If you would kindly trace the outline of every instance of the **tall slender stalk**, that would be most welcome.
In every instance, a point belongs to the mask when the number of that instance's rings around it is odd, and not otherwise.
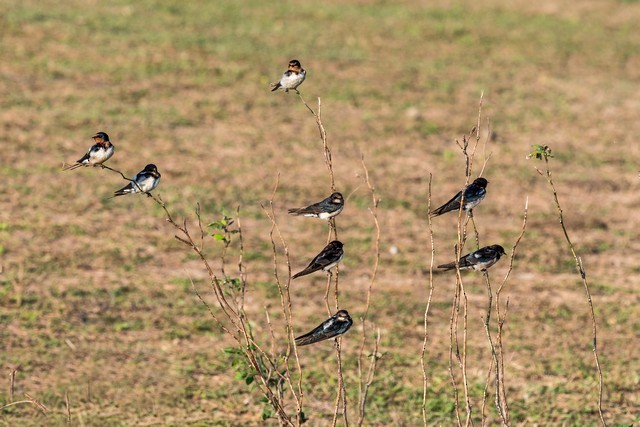
[[[431,254],[429,268],[429,291],[424,313],[424,333],[422,350],[420,359],[422,372],[423,372],[423,385],[422,408],[423,424],[426,427],[428,422],[426,408],[428,385],[428,377],[425,359],[429,336],[428,318],[434,289],[433,272],[435,257],[435,248],[434,241],[432,220],[430,215],[427,215],[429,237],[431,250]],[[429,180],[427,196],[427,212],[431,212],[432,178],[432,174],[429,174]]]
[[[556,208],[560,226],[562,230],[570,251],[575,261],[576,269],[581,278],[583,285],[589,309],[592,322],[592,349],[595,361],[598,379],[598,391],[597,408],[601,424],[605,427],[607,424],[603,414],[602,406],[603,384],[603,376],[598,354],[597,341],[597,324],[594,307],[582,259],[578,255],[570,238],[565,224],[563,212],[558,197],[557,191],[553,181],[549,163],[549,158],[553,158],[552,151],[548,146],[540,145],[533,145],[533,151],[526,157],[544,160],[545,164],[545,171],[543,172],[536,168],[539,174],[545,177],[552,191],[554,203]]]

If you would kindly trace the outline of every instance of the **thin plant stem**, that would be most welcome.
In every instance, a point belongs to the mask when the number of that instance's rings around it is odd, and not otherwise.
[[[362,326],[362,339],[357,358],[359,383],[358,394],[359,415],[357,423],[359,427],[363,425],[364,421],[368,390],[373,381],[376,369],[378,356],[378,347],[380,336],[380,332],[378,328],[378,336],[372,356],[370,361],[366,379],[363,376],[363,372],[362,368],[364,351],[367,339],[367,323],[371,300],[372,290],[378,273],[380,257],[380,240],[381,232],[377,214],[377,209],[379,201],[375,192],[375,188],[372,184],[369,175],[368,169],[363,156],[361,160],[364,173],[364,180],[371,194],[372,207],[368,209],[372,216],[375,227],[375,256],[373,270],[367,291],[367,297],[365,306],[365,310],[361,318]]]
[[[424,314],[424,336],[422,350],[420,359],[423,376],[423,381],[422,412],[424,426],[426,427],[428,423],[426,408],[428,385],[428,377],[425,359],[429,336],[429,328],[428,319],[434,288],[433,275],[433,271],[435,259],[435,250],[432,219],[431,215],[427,214],[428,227],[431,252],[429,271],[429,291]],[[427,197],[427,213],[431,212],[432,178],[432,174],[429,174],[429,179]]]
[[[577,271],[581,278],[583,285],[589,309],[592,322],[592,347],[598,378],[597,408],[601,425],[607,426],[602,409],[603,383],[603,376],[598,354],[597,341],[597,324],[594,307],[582,259],[578,255],[570,238],[565,224],[563,211],[560,204],[556,188],[553,181],[548,159],[552,157],[551,150],[548,146],[535,146],[534,152],[527,157],[534,157],[545,160],[545,173],[536,168],[537,172],[545,177],[552,191],[554,203],[557,211],[559,222],[570,251],[575,261]]]

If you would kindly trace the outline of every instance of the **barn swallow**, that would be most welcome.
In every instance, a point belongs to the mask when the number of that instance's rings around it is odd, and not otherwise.
[[[121,189],[115,192],[113,197],[119,196],[131,193],[144,193],[150,196],[149,192],[156,188],[159,182],[161,175],[154,164],[148,164],[145,168],[133,177],[130,183]]]
[[[84,156],[75,163],[76,164],[66,166],[63,170],[72,170],[82,166],[87,166],[91,165],[93,166],[100,165],[110,158],[114,153],[115,149],[114,145],[110,142],[109,137],[105,132],[97,132],[92,138],[94,139],[95,143]]]
[[[341,261],[344,255],[343,246],[342,242],[335,240],[328,244],[310,263],[306,268],[293,276],[292,279],[294,279],[312,273],[321,269],[327,272]]]
[[[346,310],[339,310],[338,312],[311,331],[305,334],[295,338],[296,345],[301,346],[308,345],[335,337],[343,334],[349,330],[353,323],[351,318]]]
[[[301,66],[300,62],[294,59],[290,61],[288,66],[288,70],[284,72],[279,82],[271,83],[272,91],[280,89],[284,90],[286,93],[290,90],[294,90],[298,93],[297,87],[305,80],[306,76],[306,72]]]
[[[476,179],[464,189],[464,201],[463,210],[469,212],[483,200],[486,194],[486,188],[488,181],[484,178],[481,177]],[[450,200],[442,206],[430,212],[432,217],[438,216],[450,211],[459,210],[463,192],[460,191]]]
[[[312,217],[327,220],[341,213],[344,207],[344,199],[341,193],[335,191],[333,194],[321,201],[302,208],[297,208],[289,209],[288,213],[296,216],[301,215],[308,217]]]
[[[470,269],[484,271],[496,263],[500,259],[501,255],[506,255],[503,247],[499,245],[492,245],[481,248],[474,252],[463,256],[459,260],[459,265],[460,269]],[[456,268],[455,262],[439,265],[438,268],[442,268],[448,271]]]

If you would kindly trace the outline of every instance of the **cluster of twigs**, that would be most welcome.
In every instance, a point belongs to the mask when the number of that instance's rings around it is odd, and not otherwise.
[[[265,306],[266,321],[271,335],[270,351],[265,350],[255,337],[244,304],[244,297],[247,284],[246,269],[243,259],[244,249],[239,207],[234,218],[227,217],[208,225],[216,230],[212,237],[223,242],[223,250],[218,274],[205,254],[206,238],[210,233],[203,224],[199,203],[195,208],[196,226],[188,226],[186,218],[181,221],[175,219],[160,196],[145,192],[164,212],[166,220],[176,229],[175,239],[185,245],[197,255],[206,270],[216,303],[215,309],[192,283],[195,294],[221,329],[235,341],[235,346],[249,365],[251,372],[251,382],[257,378],[257,384],[281,425],[301,425],[307,418],[303,411],[302,369],[294,337],[294,318],[290,293],[291,271],[288,244],[278,225],[274,202],[279,182],[279,176],[267,205],[262,205],[263,212],[271,223],[270,236],[273,254],[273,275],[280,297],[280,303],[288,345],[283,354],[276,353],[275,336],[269,312]],[[368,391],[373,381],[380,355],[378,349],[380,338],[379,330],[369,357],[369,364],[366,374],[363,369],[367,339],[367,320],[371,299],[371,294],[378,270],[380,247],[380,228],[377,217],[378,200],[363,157],[364,181],[371,193],[372,203],[370,210],[376,229],[375,265],[368,289],[366,307],[361,319],[362,337],[358,355],[359,396],[358,401],[358,425],[363,425]],[[346,390],[342,365],[341,336],[335,339],[338,383],[332,425],[336,425],[340,411],[345,427],[349,425]],[[300,97],[303,103],[314,116],[323,145],[323,157],[329,173],[331,190],[335,192],[335,180],[330,149],[321,116],[321,102],[319,97],[317,113]],[[328,314],[332,313],[328,296],[332,284],[334,288],[334,302],[336,311],[339,307],[339,267],[336,273],[328,276],[325,304]],[[228,273],[227,258],[228,252],[237,235],[238,246],[237,279]],[[335,218],[331,218],[328,239],[337,239],[338,233]],[[282,261],[279,256],[280,248],[283,253],[288,273],[286,278],[280,276],[279,267]],[[138,184],[119,170],[101,164],[97,166],[119,174],[123,179]],[[287,394],[291,395],[295,405],[295,417],[287,409]]]
[[[25,399],[18,401],[14,400],[15,386],[15,376],[19,368],[11,369],[9,376],[10,380],[9,393],[9,397],[10,403],[0,406],[0,410],[11,407],[12,406],[24,404],[30,404],[34,406],[44,414],[46,414],[49,410],[46,406],[37,400],[27,393],[24,393]]]
[[[364,360],[367,343],[367,324],[372,292],[379,266],[380,252],[380,226],[378,221],[377,210],[379,200],[376,195],[374,187],[369,176],[369,171],[362,156],[363,179],[371,195],[371,207],[369,211],[372,216],[375,227],[375,258],[373,270],[367,291],[367,298],[364,312],[360,319],[362,327],[362,337],[357,359],[358,371],[358,413],[357,425],[362,426],[365,418],[367,398],[369,389],[374,379],[378,361],[381,356],[378,351],[380,339],[380,333],[378,329],[373,348],[369,356],[369,365],[365,375],[364,370]],[[310,107],[299,92],[297,93],[301,101],[315,119],[323,146],[323,158],[329,174],[331,190],[336,191],[332,154],[327,141],[327,133],[322,122],[321,109],[321,99],[318,98],[317,111]],[[341,337],[337,337],[336,342],[336,349],[338,384],[338,389],[332,422],[332,426],[336,426],[338,411],[342,412],[344,426],[349,426],[347,406],[347,399],[342,366]],[[328,276],[325,297],[325,303],[328,314],[332,312],[329,306],[328,297],[333,279],[335,309],[339,309],[339,282],[340,270],[337,266],[335,275]],[[330,229],[327,241],[338,238],[338,232],[335,216],[329,220]]]
[[[271,342],[269,351],[255,337],[245,306],[245,292],[248,285],[244,257],[244,246],[239,206],[234,219],[227,217],[208,225],[214,229],[213,237],[223,243],[220,268],[216,270],[205,254],[206,239],[211,233],[203,223],[199,203],[195,207],[195,226],[188,225],[186,218],[181,221],[175,219],[160,196],[145,192],[164,212],[166,220],[176,231],[174,238],[196,254],[206,271],[215,300],[215,308],[192,282],[194,293],[218,325],[235,343],[235,351],[242,356],[249,369],[247,384],[255,382],[273,411],[265,416],[273,414],[283,426],[300,426],[308,419],[304,412],[303,373],[295,341],[293,309],[290,288],[292,272],[288,244],[279,227],[274,202],[279,184],[279,174],[267,205],[260,205],[271,226],[269,233],[273,256],[273,277],[278,290],[287,346],[283,353],[276,351],[276,336],[269,312],[265,305],[265,314]],[[467,345],[469,322],[468,300],[459,263],[468,239],[470,223],[473,229],[476,249],[480,247],[481,238],[472,211],[463,216],[464,190],[457,219],[457,239],[454,247],[456,284],[451,307],[449,330],[449,357],[448,370],[452,388],[455,418],[458,426],[473,424],[473,405],[469,387],[467,359]],[[525,203],[521,230],[511,249],[507,271],[494,293],[489,271],[483,271],[487,292],[486,312],[482,319],[491,355],[480,408],[482,426],[487,423],[487,405],[489,390],[493,385],[494,404],[502,426],[511,425],[505,379],[503,334],[509,307],[509,299],[503,302],[502,296],[511,274],[517,249],[526,231],[528,211],[528,198]],[[369,351],[369,314],[372,292],[380,264],[380,225],[378,219],[378,198],[363,157],[363,180],[371,196],[370,212],[375,228],[374,266],[367,289],[366,304],[360,318],[361,338],[357,354],[358,399],[356,407],[357,425],[362,426],[365,420],[367,400],[380,358],[380,330],[376,328],[372,346]],[[563,213],[549,167],[549,158],[553,157],[548,146],[535,146],[529,157],[544,160],[546,171],[536,170],[545,177],[552,191],[560,225],[582,280],[591,316],[593,349],[598,378],[598,395],[597,408],[602,426],[607,426],[602,410],[603,376],[597,350],[597,326],[594,307],[582,259],[577,254],[565,226]],[[430,340],[430,310],[434,288],[433,276],[435,248],[432,218],[428,214],[428,229],[431,253],[429,267],[428,290],[423,319],[424,334],[420,361],[423,375],[422,414],[424,425],[428,425],[427,401],[430,381],[427,353]],[[342,359],[341,336],[335,338],[337,389],[331,425],[335,426],[341,414],[345,426],[349,425],[348,406]],[[477,125],[460,142],[456,141],[464,157],[466,186],[471,180],[476,153],[481,141],[482,96],[481,95]],[[317,111],[311,108],[298,92],[301,101],[315,118],[323,148],[323,158],[328,171],[331,190],[336,190],[332,156],[321,116],[321,101],[318,97]],[[336,266],[336,273],[328,276],[324,300],[328,315],[332,313],[329,299],[330,289],[333,284],[335,311],[340,307],[339,279],[341,270]],[[50,409],[25,392],[25,400],[14,401],[15,369],[11,373],[10,402],[0,409],[21,404],[31,404],[46,414]],[[237,249],[237,262],[234,273],[229,273],[228,256],[233,243]],[[339,238],[335,217],[330,219],[327,241]],[[432,178],[429,174],[426,210],[431,211]],[[138,185],[121,171],[104,165],[95,165],[118,174],[124,179]],[[485,139],[483,164],[479,176],[483,174],[490,156],[486,154]],[[71,421],[70,402],[65,393],[67,417]],[[287,267],[287,277],[282,276],[279,269],[283,262]],[[294,402],[295,415],[291,412],[290,399]]]
[[[459,426],[473,424],[473,406],[469,388],[467,358],[467,345],[469,321],[468,299],[460,269],[459,261],[462,256],[468,236],[468,225],[472,225],[477,250],[480,246],[480,235],[472,211],[463,216],[464,196],[463,190],[457,221],[457,239],[454,249],[456,272],[455,276],[456,284],[451,309],[449,331],[449,375],[452,387],[455,417]],[[510,425],[504,369],[504,349],[502,339],[502,333],[507,314],[508,302],[503,306],[500,297],[512,270],[517,248],[525,232],[527,217],[527,203],[525,202],[524,217],[521,231],[511,250],[508,271],[495,294],[492,289],[489,272],[485,270],[483,275],[487,286],[487,311],[483,320],[483,324],[491,352],[491,361],[485,385],[480,412],[483,426],[485,424],[487,395],[490,384],[493,383],[495,388],[495,404],[498,414],[503,425]],[[428,415],[426,410],[429,380],[425,359],[429,340],[429,311],[434,288],[433,273],[435,249],[432,220],[428,215],[428,226],[431,251],[431,259],[429,269],[429,290],[424,313],[424,335],[421,357],[421,364],[423,375],[423,394],[422,411],[424,426],[428,425]],[[481,140],[480,133],[482,114],[482,97],[481,95],[477,124],[468,135],[464,136],[462,142],[456,141],[464,157],[465,171],[465,187],[469,185],[472,175],[475,156]],[[483,174],[490,156],[486,154],[487,140],[484,140],[484,160],[479,176]],[[430,174],[427,204],[429,213],[431,210],[431,176]],[[491,321],[494,297],[496,317],[494,326]],[[460,414],[461,409],[460,396],[462,391],[465,417]],[[460,318],[462,314],[462,337],[460,337]]]

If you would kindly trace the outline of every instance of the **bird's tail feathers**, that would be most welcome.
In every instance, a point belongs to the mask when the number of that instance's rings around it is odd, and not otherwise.
[[[64,163],[63,164],[63,171],[69,170],[73,170],[79,167],[83,166],[83,164],[79,163],[71,164],[67,164],[66,162]]]
[[[307,274],[304,270],[300,272],[295,274],[292,276],[292,280],[302,276],[306,274]]]
[[[303,346],[311,344],[315,342],[315,341],[311,335],[307,334],[296,338],[295,341],[297,346]]]

